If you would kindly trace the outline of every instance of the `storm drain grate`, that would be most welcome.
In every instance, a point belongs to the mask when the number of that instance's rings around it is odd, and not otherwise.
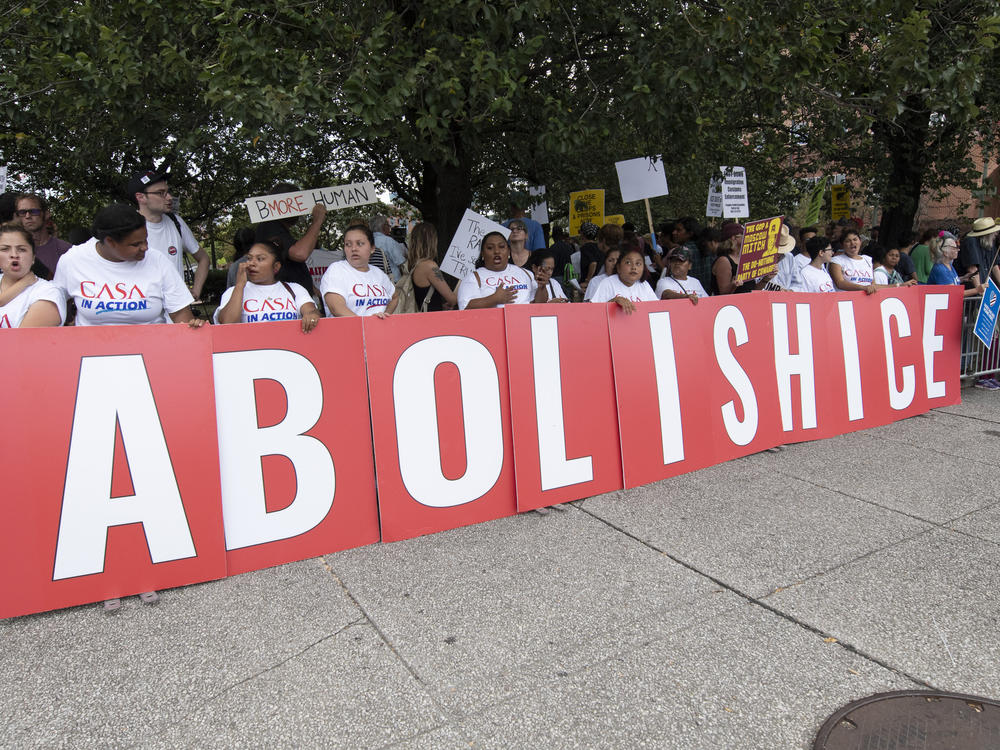
[[[835,712],[822,726],[812,750],[997,750],[1000,746],[1000,703],[975,696],[952,693],[925,691],[900,691],[878,694],[853,702]]]

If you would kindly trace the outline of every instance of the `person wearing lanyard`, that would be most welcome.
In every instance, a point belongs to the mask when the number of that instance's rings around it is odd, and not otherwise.
[[[694,304],[698,303],[699,298],[708,296],[703,286],[699,280],[689,275],[692,263],[690,250],[680,245],[669,252],[668,259],[669,276],[665,271],[656,286],[655,291],[659,299],[666,300],[687,298]]]
[[[546,302],[565,303],[569,301],[559,282],[553,278],[555,267],[555,253],[549,249],[542,249],[533,252],[528,262],[536,282],[540,288],[544,289],[547,296]]]

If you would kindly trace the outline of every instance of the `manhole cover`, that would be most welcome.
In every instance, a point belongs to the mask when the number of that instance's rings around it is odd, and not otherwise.
[[[820,729],[812,750],[995,750],[1000,747],[1000,703],[975,696],[952,693],[924,691],[900,691],[878,694],[853,702],[835,712]]]

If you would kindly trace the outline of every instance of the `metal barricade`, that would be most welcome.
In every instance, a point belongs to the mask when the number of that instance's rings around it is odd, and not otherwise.
[[[974,333],[975,320],[982,300],[981,296],[965,298],[963,308],[961,378],[977,378],[982,376],[1000,372],[1000,339],[995,329],[990,348],[985,347]]]

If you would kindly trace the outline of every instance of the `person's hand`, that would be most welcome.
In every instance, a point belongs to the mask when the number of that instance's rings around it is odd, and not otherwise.
[[[203,319],[199,318],[193,318],[185,322],[190,329],[197,329],[203,326],[207,322]]]
[[[517,296],[517,291],[506,287],[502,283],[498,285],[496,290],[491,297],[497,305],[502,304],[508,304],[513,303]]]
[[[552,298],[548,300],[547,299],[547,303],[567,303],[570,301],[566,298]]]
[[[902,285],[904,287],[909,287],[914,286],[918,284],[918,281],[915,279],[910,279],[910,280],[903,282]]]
[[[303,333],[310,333],[318,324],[320,317],[318,311],[314,310],[304,314],[302,317],[301,324]]]
[[[374,317],[376,317],[380,319],[387,319],[390,315],[390,313],[383,311],[382,312],[376,313],[375,312]]]
[[[626,314],[632,314],[635,310],[635,305],[631,300],[617,295],[612,301],[616,303]]]
[[[325,205],[321,203],[317,203],[312,209],[311,214],[312,222],[322,222],[326,219],[327,211]]]
[[[539,268],[534,272],[535,281],[541,286],[547,285],[551,278],[552,272],[544,268]]]
[[[686,296],[691,300],[692,304],[697,305],[699,301],[699,296],[695,293],[690,293]]]
[[[863,289],[867,295],[875,294],[877,291],[877,286],[873,283]]]
[[[236,277],[235,286],[242,288],[248,283],[247,262],[244,261],[239,263]]]

